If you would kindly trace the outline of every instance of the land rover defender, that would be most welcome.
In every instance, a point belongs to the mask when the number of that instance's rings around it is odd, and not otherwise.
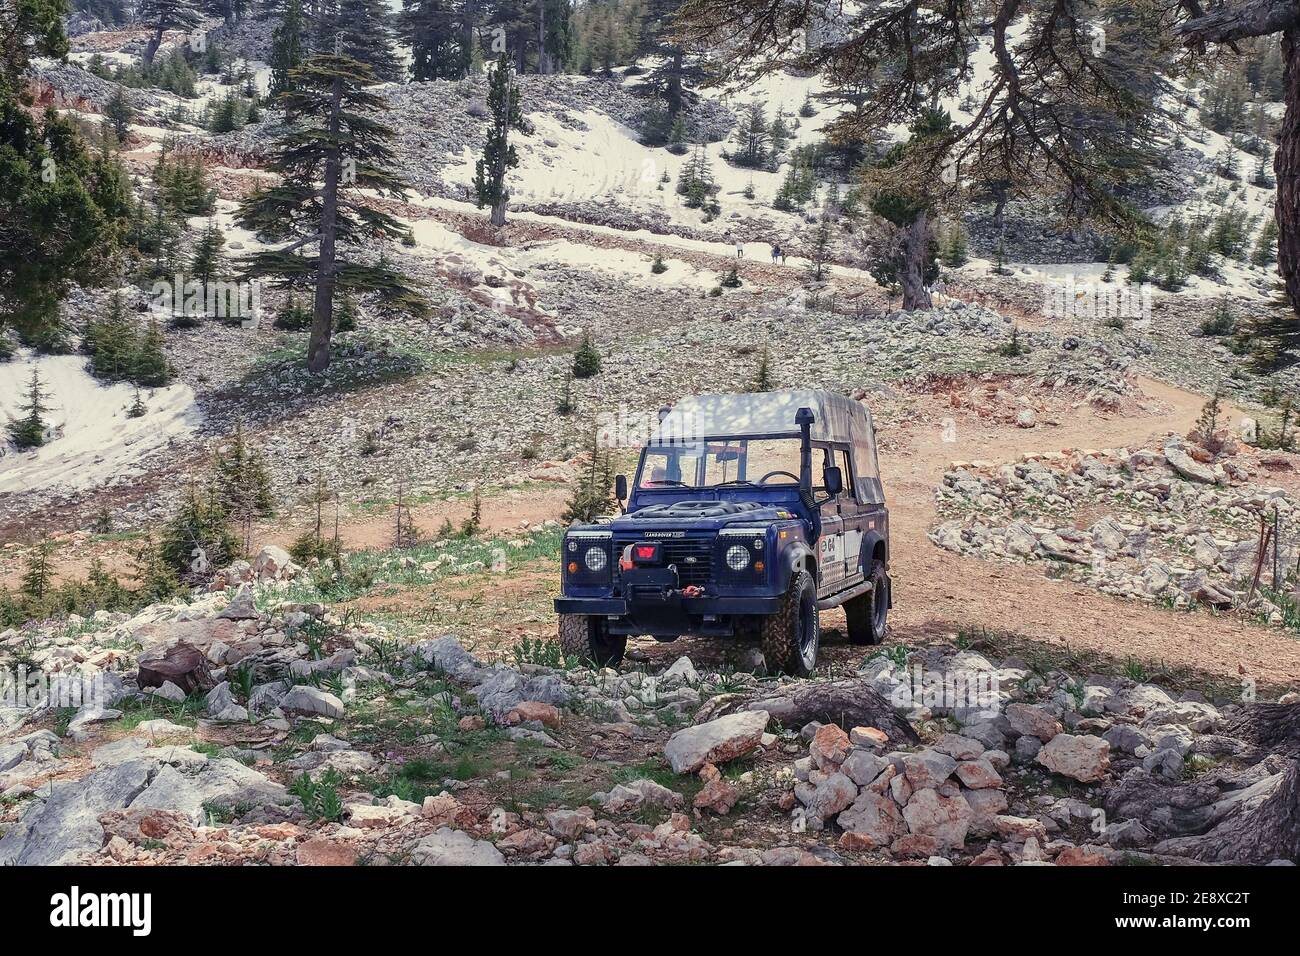
[[[630,495],[626,476],[616,476],[615,493],[623,513],[567,529],[562,546],[562,596],[555,601],[563,652],[603,665],[621,661],[629,635],[646,635],[667,641],[684,634],[738,638],[758,643],[770,670],[805,676],[815,670],[820,642],[819,611],[843,605],[851,643],[878,644],[884,637],[890,603],[888,514],[879,475],[874,432],[869,410],[859,401],[822,391],[793,390],[763,393],[701,395],[683,399],[664,412],[641,452]]]

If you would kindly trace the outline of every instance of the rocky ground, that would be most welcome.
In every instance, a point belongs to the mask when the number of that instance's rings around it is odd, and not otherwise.
[[[1276,625],[1296,626],[1295,598],[1282,583],[1291,580],[1299,553],[1295,525],[1295,456],[1289,453],[1244,451],[1235,438],[1222,432],[1215,442],[1218,454],[1179,435],[1168,436],[1162,448],[1076,450],[1030,455],[1013,464],[955,462],[936,492],[942,521],[929,535],[942,548],[989,559],[1040,563],[1047,574],[1084,582],[1110,595],[1154,601],[1187,611],[1194,608],[1239,609]],[[1276,533],[1276,547],[1264,537]]]
[[[555,657],[555,645],[524,641],[492,663],[473,655],[453,636],[405,641],[319,598],[322,575],[298,568],[274,547],[224,571],[193,601],[0,636],[0,646],[29,666],[58,674],[61,688],[103,682],[98,707],[4,707],[0,757],[0,861],[21,864],[447,864],[646,865],[690,862],[795,865],[907,863],[1098,865],[1233,859],[1268,864],[1257,849],[1225,850],[1221,837],[1283,786],[1284,766],[1255,752],[1241,697],[1169,690],[1117,674],[1070,673],[948,646],[873,653],[824,681],[769,680],[751,657],[746,670],[699,670],[684,656],[666,667],[637,662],[597,672]],[[441,561],[394,558],[390,573],[428,574],[472,568],[474,555],[448,550]]]

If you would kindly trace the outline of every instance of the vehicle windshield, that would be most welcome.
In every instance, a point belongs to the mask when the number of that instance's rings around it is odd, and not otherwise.
[[[752,484],[767,487],[793,487],[798,485],[800,468],[800,438],[792,437],[776,439],[713,438],[687,444],[655,445],[646,447],[638,477],[638,488],[694,487],[699,488]]]

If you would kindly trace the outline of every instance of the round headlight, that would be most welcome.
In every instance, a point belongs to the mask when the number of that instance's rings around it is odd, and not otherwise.
[[[608,562],[608,557],[604,549],[600,547],[592,547],[587,549],[584,556],[584,563],[589,571],[598,572],[604,570]]]
[[[734,571],[738,572],[744,570],[748,565],[750,561],[750,553],[744,546],[738,545],[734,545],[727,550],[725,557],[728,567]]]
[[[574,553],[578,550],[578,544],[576,540],[571,538],[567,542],[567,548],[569,552]]]

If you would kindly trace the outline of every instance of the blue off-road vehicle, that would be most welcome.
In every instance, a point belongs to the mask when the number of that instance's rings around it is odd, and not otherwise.
[[[888,512],[885,506],[870,413],[860,402],[818,390],[690,396],[664,412],[642,451],[630,496],[625,475],[616,477],[616,498],[626,503],[622,515],[569,527],[563,542],[562,595],[555,602],[563,651],[603,665],[622,660],[628,635],[647,635],[667,641],[684,634],[741,638],[759,644],[769,669],[804,676],[815,669],[820,641],[819,611],[844,605],[850,642],[873,645],[883,640],[890,601]]]

